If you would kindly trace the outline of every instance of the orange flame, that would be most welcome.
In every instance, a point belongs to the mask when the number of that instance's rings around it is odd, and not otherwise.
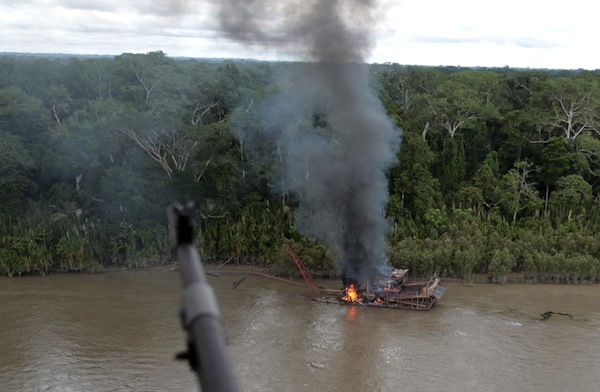
[[[360,301],[358,293],[353,283],[352,283],[345,289],[346,295],[341,299],[348,302]]]

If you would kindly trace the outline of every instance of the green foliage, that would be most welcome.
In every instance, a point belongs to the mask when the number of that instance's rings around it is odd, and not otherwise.
[[[530,168],[531,164],[527,162],[517,162],[514,169],[512,169],[502,177],[499,189],[499,203],[507,217],[512,215],[512,221],[515,222],[519,213],[523,210],[530,212],[535,212],[542,206],[542,202],[536,189],[531,182],[531,172]]]
[[[507,283],[507,278],[512,269],[515,264],[514,256],[512,254],[508,249],[499,249],[494,252],[491,261],[488,267],[488,271],[490,274],[491,281],[494,283],[498,283],[503,284]]]
[[[138,227],[126,222],[121,222],[119,233],[111,239],[112,249],[112,263],[119,265],[124,265],[129,268],[137,268],[160,264],[164,263],[164,256],[168,251],[168,235],[165,228],[157,225],[152,222],[145,222]]]
[[[265,201],[256,200],[255,202],[242,210],[239,218],[228,216],[215,216],[207,215],[200,210],[200,214],[203,218],[199,223],[199,247],[203,254],[204,259],[209,260],[233,259],[237,263],[246,263],[270,266],[281,245],[289,228],[281,224],[287,214],[286,209]]]
[[[289,242],[312,271],[325,275],[336,275],[333,252],[316,239],[302,237],[294,228],[295,201],[289,197],[282,176],[284,159],[276,139],[260,125],[257,106],[277,90],[270,77],[290,65],[258,62],[175,60],[158,51],[145,54],[125,53],[114,58],[26,60],[3,56],[0,63],[0,275],[45,274],[57,271],[98,271],[105,267],[137,268],[165,262],[170,257],[165,209],[173,200],[195,201],[198,224],[198,243],[204,259],[261,265],[288,276],[297,272],[285,245]],[[527,281],[562,282],[600,281],[600,236],[600,121],[600,74],[592,73],[420,67],[385,64],[370,69],[386,111],[404,129],[397,164],[388,171],[390,196],[386,211],[391,228],[388,240],[392,265],[411,269],[413,276],[434,274],[471,281],[476,273],[487,273],[493,282],[504,283],[510,273],[520,273]],[[261,159],[249,159],[244,150],[252,144],[261,150]],[[315,115],[313,121],[327,130],[326,120]]]
[[[436,237],[440,234],[446,231],[448,227],[448,223],[446,219],[439,209],[429,208],[424,216],[425,230],[429,229],[432,237]]]
[[[454,200],[457,192],[458,192],[465,177],[465,152],[461,138],[444,138],[443,147],[440,155],[439,170],[440,186],[446,200],[450,201]]]
[[[93,262],[95,256],[86,249],[86,238],[78,235],[68,236],[61,237],[56,245],[56,256],[60,262],[60,266],[59,271],[65,272],[84,271],[89,263]]]
[[[596,282],[600,282],[600,262],[597,257],[589,255],[582,255],[578,254],[567,256],[563,253],[549,254],[536,251],[529,255],[526,261],[525,269],[528,280],[533,282],[552,283],[569,283]]]
[[[317,276],[324,277],[330,277],[337,276],[338,271],[335,267],[331,250],[326,247],[322,242],[310,237],[303,237],[296,241],[292,240],[287,243],[280,246],[273,255],[271,269],[276,274],[291,277],[300,277],[300,273],[287,247],[290,246],[302,261],[305,266]]]
[[[36,184],[32,180],[34,168],[35,168],[34,161],[29,152],[23,138],[0,130],[0,201],[0,213],[8,213],[12,210],[24,207],[24,202],[29,193],[36,188]]]
[[[441,196],[439,189],[439,181],[431,174],[430,169],[435,157],[423,139],[419,135],[406,131],[403,136],[402,145],[399,155],[399,163],[392,171],[390,181],[392,185],[392,197],[396,196],[393,207],[390,211],[395,213],[394,218],[398,219],[402,216],[414,218],[422,222],[425,214],[429,209],[439,207]]]
[[[556,189],[552,194],[550,200],[550,204],[557,215],[570,221],[573,214],[581,214],[590,208],[590,203],[592,199],[592,186],[588,183],[579,175],[571,175],[559,178],[556,182]]]
[[[557,180],[561,177],[570,174],[572,167],[573,157],[569,150],[567,142],[563,137],[551,137],[542,152],[542,164],[540,170],[541,177],[544,183],[551,187],[555,185]]]
[[[44,274],[55,271],[65,272],[80,271],[87,271],[94,272],[100,270],[99,255],[94,252],[95,248],[89,241],[91,233],[78,231],[76,227],[72,230],[67,230],[62,237],[60,227],[40,224],[32,227],[18,225],[7,227],[13,234],[2,237],[0,241],[1,246],[0,257],[0,271],[9,276],[28,274]]]

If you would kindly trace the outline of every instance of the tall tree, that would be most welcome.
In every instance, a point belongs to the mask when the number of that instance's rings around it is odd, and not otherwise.
[[[525,162],[517,162],[513,168],[501,178],[499,202],[506,213],[512,215],[512,223],[516,222],[517,218],[519,212],[527,209],[534,211],[541,207],[542,202],[535,188],[535,184],[531,180],[532,176],[531,163]]]
[[[557,79],[551,79],[546,83],[554,114],[552,121],[553,128],[560,132],[567,141],[575,140],[581,135],[590,132],[600,135],[600,115],[598,111],[600,108],[600,89],[596,80],[591,80],[579,78],[559,78]]]
[[[446,131],[452,139],[458,130],[465,128],[473,128],[478,121],[494,119],[499,119],[500,115],[494,101],[498,98],[498,76],[481,71],[467,71],[451,75],[438,85],[436,89],[428,100],[429,107],[436,120],[437,125]]]
[[[578,214],[584,212],[589,209],[592,198],[592,187],[580,175],[568,175],[557,180],[556,185],[557,189],[552,194],[550,202],[554,209],[560,216],[565,217],[570,221],[573,213]]]
[[[482,196],[487,207],[490,208],[496,203],[496,190],[499,184],[500,172],[498,158],[498,152],[493,151],[488,154],[472,179],[473,185],[480,190]]]
[[[173,87],[170,83],[177,80],[172,77],[175,67],[174,60],[167,58],[162,51],[145,54],[137,54],[127,53],[117,56],[115,59],[116,74],[119,78],[119,93],[125,99],[131,102],[138,102],[138,110],[165,110],[164,103],[164,97],[152,101],[152,97],[167,93],[165,91],[172,91]]]
[[[546,189],[545,204],[545,211],[547,211],[549,197],[551,188],[555,186],[556,182],[559,178],[572,173],[573,167],[574,156],[569,150],[569,146],[565,138],[553,136],[549,139],[542,152],[541,157],[542,159],[538,171],[538,175]]]
[[[465,154],[461,136],[456,138],[446,138],[443,143],[443,148],[437,165],[439,173],[438,177],[443,195],[446,201],[450,202],[454,200],[457,192],[461,187],[465,179]]]
[[[403,137],[398,165],[393,169],[391,174],[394,194],[390,203],[395,203],[400,210],[409,217],[412,213],[413,218],[422,220],[429,209],[438,207],[441,200],[438,181],[433,178],[430,169],[435,157],[424,140],[416,133],[404,132]]]
[[[576,165],[579,169],[581,174],[584,178],[588,178],[590,182],[598,183],[598,179],[600,178],[600,138],[590,133],[579,136],[573,144],[575,151],[575,155]]]

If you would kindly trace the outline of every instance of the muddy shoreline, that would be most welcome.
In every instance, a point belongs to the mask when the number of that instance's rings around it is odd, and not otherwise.
[[[491,277],[487,274],[482,273],[473,275],[472,279],[468,280],[457,278],[449,278],[441,277],[441,283],[462,283],[466,286],[470,286],[483,284],[498,285],[524,284],[539,285],[562,285],[567,286],[596,285],[600,283],[590,281],[564,282],[534,281],[525,277],[523,273],[512,273],[508,275],[506,283],[502,284],[492,282]],[[243,276],[251,272],[259,272],[269,274],[273,273],[272,269],[253,265],[229,264],[222,261],[216,261],[203,264],[205,273],[213,277],[224,276]],[[160,265],[154,265],[137,268],[118,267],[112,266],[104,267],[103,271],[90,272],[82,271],[60,272],[54,272],[43,275],[35,274],[24,274],[14,277],[25,277],[46,276],[70,274],[107,274],[119,272],[162,271],[168,270],[175,273],[179,273],[178,262],[171,262]],[[338,282],[339,278],[320,275],[317,273],[312,273],[315,278],[323,281]],[[300,274],[295,274],[291,279],[295,281],[302,281]],[[287,276],[272,274],[285,279],[290,279],[290,276]],[[0,277],[10,277],[2,275]]]

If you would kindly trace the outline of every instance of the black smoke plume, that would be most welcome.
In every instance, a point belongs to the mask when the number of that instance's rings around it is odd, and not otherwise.
[[[220,1],[220,16],[223,28],[229,38],[259,49],[278,50],[294,53],[301,62],[288,64],[277,74],[278,90],[277,96],[261,107],[261,118],[266,129],[275,133],[285,161],[285,182],[288,188],[301,201],[296,213],[296,224],[299,230],[323,240],[340,254],[341,273],[360,283],[386,272],[389,264],[385,242],[387,223],[383,212],[388,199],[386,171],[395,161],[400,136],[370,86],[366,59],[373,46],[377,22],[381,9],[376,1],[358,0],[273,1],[269,0]]]

